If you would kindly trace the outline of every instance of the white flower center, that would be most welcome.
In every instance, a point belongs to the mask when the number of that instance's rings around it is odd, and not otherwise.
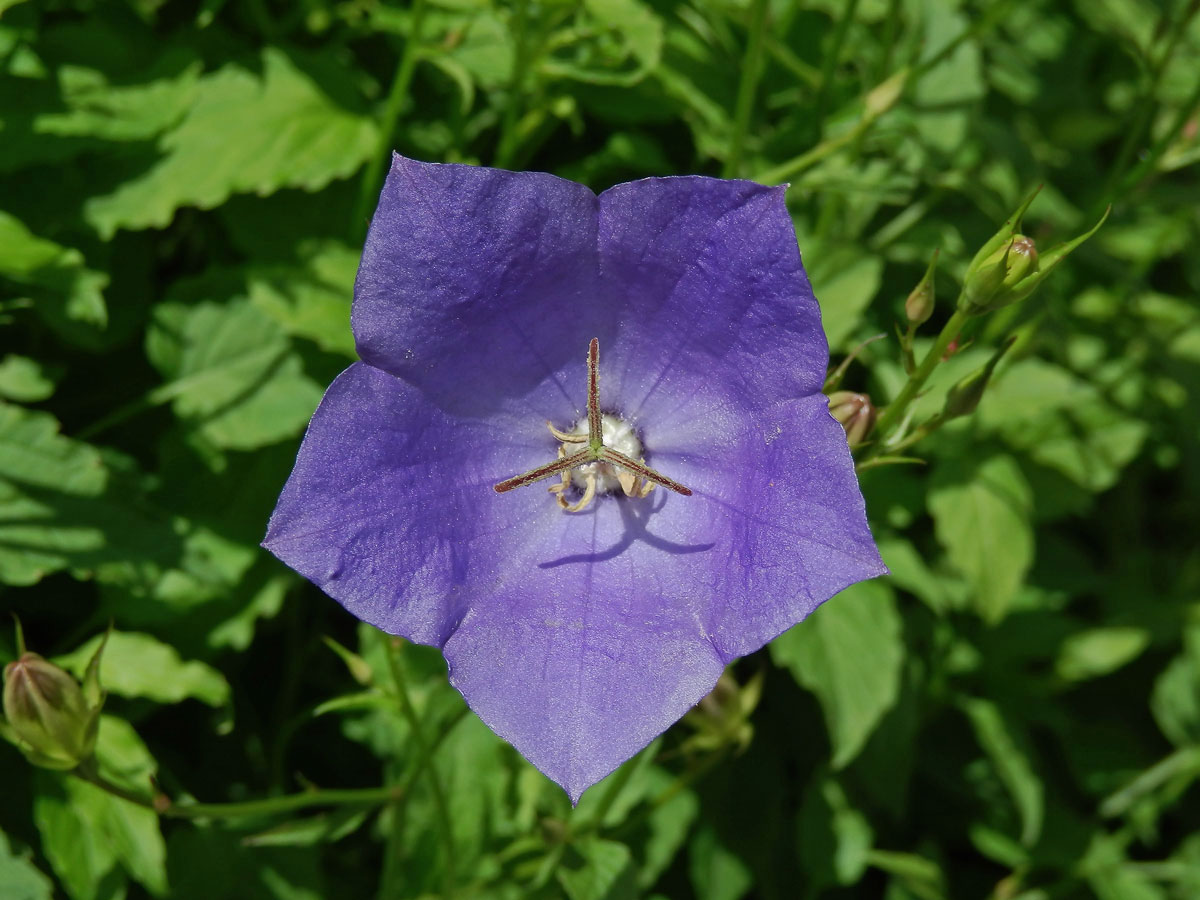
[[[603,444],[635,460],[641,459],[643,447],[632,425],[614,415],[601,414]],[[584,489],[588,475],[594,473],[596,478],[595,490],[597,494],[613,493],[623,489],[620,480],[621,469],[607,462],[597,461],[578,466],[571,473],[572,485]],[[581,436],[585,442],[588,435],[588,422],[586,416],[574,424],[567,434]],[[568,451],[585,445],[580,443],[568,446]]]

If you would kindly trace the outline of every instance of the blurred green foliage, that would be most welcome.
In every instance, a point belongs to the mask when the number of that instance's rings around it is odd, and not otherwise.
[[[1200,896],[1200,415],[1200,138],[1200,4],[1192,0],[509,0],[0,0],[0,589],[33,648],[79,675],[107,622],[115,623],[100,674],[110,694],[96,752],[108,786],[29,767],[16,748],[0,741],[0,895],[7,900],[161,898],[300,900],[328,897],[808,898],[1185,900]],[[578,808],[464,709],[435,650],[395,643],[351,618],[256,547],[321,388],[354,357],[348,314],[359,245],[392,148],[417,158],[549,170],[597,188],[648,175],[703,173],[792,182],[788,198],[835,357],[904,321],[904,301],[940,247],[934,318],[916,333],[918,357],[950,315],[969,259],[1034,185],[1045,185],[1022,230],[1044,245],[1087,231],[1111,202],[1112,218],[1027,301],[977,321],[913,406],[917,423],[940,411],[948,388],[1015,336],[975,415],[953,421],[913,448],[925,465],[866,468],[862,484],[891,578],[851,588],[762,653],[740,662],[683,722],[583,798]],[[845,386],[886,405],[907,378],[897,341],[871,343],[847,370]],[[14,639],[0,636],[0,662],[15,656]],[[162,815],[137,804],[159,791]]]

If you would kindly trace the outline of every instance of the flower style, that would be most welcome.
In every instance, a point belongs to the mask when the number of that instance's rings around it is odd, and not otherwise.
[[[655,178],[619,185],[599,194],[551,175],[415,162],[396,155],[368,235],[356,283],[352,322],[360,359],[334,381],[315,413],[263,545],[362,619],[388,632],[443,649],[452,682],[478,716],[570,794],[572,801],[661,733],[713,688],[727,662],[758,649],[849,584],[886,572],[868,529],[844,430],[830,415],[821,390],[829,353],[780,188],[702,177]]]

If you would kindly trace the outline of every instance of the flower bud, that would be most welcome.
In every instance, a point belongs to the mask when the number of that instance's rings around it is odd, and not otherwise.
[[[923,277],[907,298],[905,304],[905,315],[910,326],[914,328],[923,324],[931,317],[934,309],[934,280],[938,251],[935,251]]]
[[[27,747],[26,752],[32,762],[48,768],[71,769],[92,755],[95,745],[100,707],[90,708],[80,686],[70,674],[33,652],[26,652],[6,666],[3,699],[4,712],[11,729]]]
[[[1016,340],[1015,336],[1007,339],[1003,344],[982,368],[960,380],[948,393],[942,415],[947,420],[971,414],[977,407],[983,395],[992,374],[1001,359]]]
[[[861,444],[869,434],[875,423],[877,412],[868,395],[847,391],[836,391],[828,396],[830,414],[845,428],[849,445],[852,449]]]
[[[1021,219],[1041,188],[1029,195],[1019,208],[979,250],[968,268],[959,305],[960,310],[969,315],[981,315],[1027,298],[1057,264],[1096,232],[1108,217],[1109,209],[1090,230],[1065,243],[1056,246],[1040,256],[1032,240],[1019,232]]]
[[[1038,257],[1035,243],[1032,239],[1020,234],[1014,234],[1010,243],[995,251],[978,265],[969,270],[964,285],[961,307],[970,314],[977,315],[1007,306],[1028,296],[1037,285]]]

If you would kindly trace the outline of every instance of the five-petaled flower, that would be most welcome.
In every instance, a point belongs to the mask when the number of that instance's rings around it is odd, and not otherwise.
[[[369,232],[356,283],[352,323],[360,357],[327,389],[269,525],[265,546],[356,615],[387,632],[443,648],[452,682],[484,721],[577,800],[581,793],[647,744],[712,689],[727,662],[763,646],[847,585],[885,572],[868,528],[843,428],[830,416],[821,390],[829,353],[780,187],[702,177],[653,178],[619,185],[601,193],[551,175],[417,162],[396,156]],[[551,481],[526,485],[520,475],[549,465]]]

